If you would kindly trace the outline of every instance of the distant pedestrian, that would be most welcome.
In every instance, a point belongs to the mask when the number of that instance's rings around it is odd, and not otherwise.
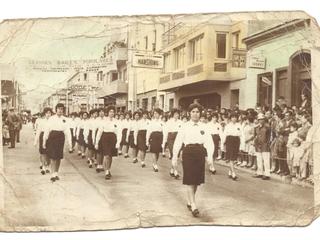
[[[17,116],[14,111],[14,108],[10,108],[9,111],[7,119],[9,129],[10,143],[11,144],[9,148],[15,148],[16,138],[17,133],[19,126],[19,120]]]

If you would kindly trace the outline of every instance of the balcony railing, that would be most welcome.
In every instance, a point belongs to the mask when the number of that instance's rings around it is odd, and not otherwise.
[[[116,81],[112,81],[104,86],[103,89],[106,95],[113,95],[120,94],[124,94],[128,92],[128,84],[125,82],[118,80],[114,80]]]

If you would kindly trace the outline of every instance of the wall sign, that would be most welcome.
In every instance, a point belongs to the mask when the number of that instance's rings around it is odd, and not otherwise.
[[[163,55],[159,54],[150,54],[138,53],[134,53],[132,57],[132,65],[133,67],[150,68],[162,69],[164,61],[163,60]]]
[[[262,56],[251,56],[249,59],[249,66],[250,68],[254,68],[265,69],[266,65],[266,58]]]

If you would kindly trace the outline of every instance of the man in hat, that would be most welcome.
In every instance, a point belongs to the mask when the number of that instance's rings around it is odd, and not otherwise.
[[[17,116],[14,111],[14,109],[12,106],[9,110],[8,116],[7,118],[9,130],[9,134],[11,146],[8,148],[15,148],[16,135],[17,129],[18,131],[19,120]]]
[[[270,142],[271,130],[268,124],[266,123],[264,114],[263,113],[259,113],[257,118],[259,123],[255,130],[254,146],[255,146],[257,161],[257,172],[254,176],[254,177],[263,179],[264,180],[269,180],[270,178]]]

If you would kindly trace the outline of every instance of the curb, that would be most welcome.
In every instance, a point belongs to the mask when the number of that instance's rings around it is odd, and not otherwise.
[[[300,181],[297,179],[293,178],[289,176],[281,176],[277,174],[271,173],[270,177],[272,180],[276,180],[282,182],[286,184],[290,184],[299,186],[301,187],[314,188],[314,186],[310,183],[304,181]],[[250,169],[237,166],[233,166],[235,167],[235,169],[254,175],[255,173],[255,171]],[[221,166],[228,167],[229,165],[225,162],[222,160],[215,160],[214,163]]]

